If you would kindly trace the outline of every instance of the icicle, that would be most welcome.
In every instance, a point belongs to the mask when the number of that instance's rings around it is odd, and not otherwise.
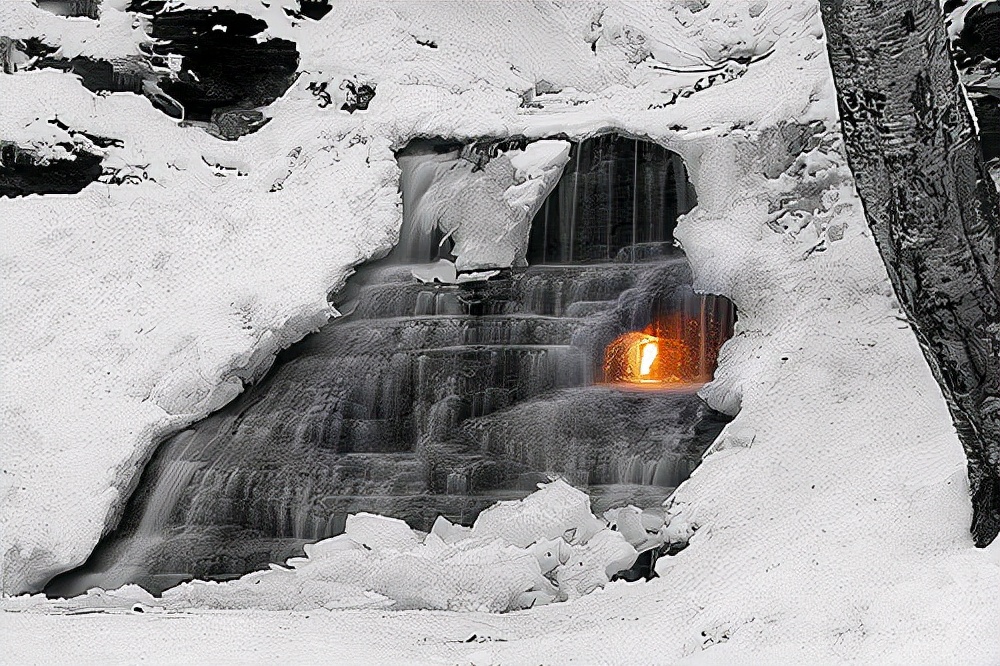
[[[607,215],[605,223],[605,240],[606,244],[605,259],[607,261],[613,260],[612,249],[612,226],[616,211],[616,199],[615,195],[616,177],[616,158],[614,149],[612,149],[610,156],[606,157],[608,164],[608,200]]]
[[[636,262],[636,246],[638,243],[638,236],[637,229],[638,221],[637,217],[638,213],[638,144],[638,138],[634,142],[634,160],[632,190],[632,236],[631,245],[632,263]]]
[[[580,155],[584,144],[581,142],[577,144],[575,164],[573,192],[571,214],[571,220],[569,232],[569,248],[567,262],[573,262],[576,225],[576,212],[578,204],[578,189],[580,174]]]
[[[542,258],[542,262],[543,264],[547,263],[548,236],[548,232],[550,221],[550,204],[549,202],[551,197],[547,197],[544,204],[543,225],[543,235]]]
[[[676,196],[677,216],[686,213],[691,209],[688,200],[688,188],[687,184],[686,171],[681,157],[676,155],[671,158],[674,162],[674,167],[673,171]]]
[[[700,353],[699,360],[699,378],[703,380],[707,379],[707,365],[706,361],[707,337],[708,334],[706,316],[706,296],[702,295],[700,298],[699,327],[699,349]]]

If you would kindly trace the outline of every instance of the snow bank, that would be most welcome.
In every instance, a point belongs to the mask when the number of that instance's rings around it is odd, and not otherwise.
[[[335,315],[325,295],[340,286],[355,264],[386,252],[399,230],[398,172],[392,151],[415,137],[581,136],[615,127],[674,143],[688,117],[715,127],[746,116],[747,105],[688,104],[682,114],[643,110],[673,85],[669,76],[630,63],[617,35],[603,32],[599,21],[634,22],[650,12],[580,3],[569,5],[487,3],[462,12],[451,3],[346,3],[319,22],[293,20],[275,4],[245,0],[228,4],[268,22],[267,35],[292,39],[300,50],[302,75],[289,92],[265,110],[272,121],[254,134],[226,143],[197,127],[180,125],[154,109],[147,99],[124,93],[94,95],[68,72],[23,70],[0,78],[0,139],[33,151],[56,150],[65,139],[55,120],[81,132],[123,142],[102,150],[106,167],[124,184],[93,183],[77,195],[0,199],[5,285],[3,408],[3,588],[7,593],[36,589],[54,574],[82,563],[100,536],[113,524],[155,442],[225,403],[267,367],[274,353]],[[99,21],[54,16],[26,0],[0,3],[0,26],[18,39],[41,33],[49,44],[86,55],[80,25],[122,41],[121,52],[88,53],[104,57],[134,53],[135,39],[113,15]],[[729,28],[712,28],[682,7],[669,7],[652,29],[668,40],[694,40],[717,52]],[[504,196],[521,206],[559,176],[552,167],[536,178],[538,164],[558,165],[560,151],[544,151],[526,170],[527,193],[510,182]],[[372,81],[378,90],[367,111],[340,112],[344,80]],[[542,79],[553,92],[539,108],[522,105]],[[324,83],[333,98],[329,104],[313,93]]]
[[[129,95],[94,96],[70,76],[54,72],[28,72],[0,78],[2,133],[23,145],[47,145],[54,140],[52,118],[90,134],[123,139],[124,148],[109,148],[106,163],[143,174],[134,185],[93,184],[78,195],[0,199],[0,218],[3,222],[4,342],[3,540],[5,590],[16,591],[37,586],[69,564],[81,562],[121,506],[140,466],[159,437],[225,404],[266,367],[272,354],[332,316],[326,293],[342,284],[353,265],[389,248],[398,230],[396,167],[388,139],[367,139],[338,145],[308,126],[280,134],[263,129],[252,144],[223,145],[199,129],[178,127],[140,98]]]

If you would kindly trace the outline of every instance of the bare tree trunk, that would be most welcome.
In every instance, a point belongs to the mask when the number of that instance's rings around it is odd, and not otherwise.
[[[1000,530],[1000,323],[998,317],[1000,222],[997,191],[986,170],[967,102],[949,53],[943,18],[937,0],[820,0],[849,162],[873,233],[897,295],[917,333],[926,358],[944,394],[967,455],[974,513],[971,530],[978,546],[990,544]]]

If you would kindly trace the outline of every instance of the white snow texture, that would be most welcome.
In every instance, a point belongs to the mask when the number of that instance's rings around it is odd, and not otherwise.
[[[366,515],[353,517],[347,536],[317,544],[289,570],[250,574],[275,595],[251,593],[260,607],[322,597],[333,610],[280,616],[245,611],[82,618],[41,613],[0,613],[12,661],[168,659],[231,660],[233,645],[254,645],[246,659],[306,661],[320,653],[342,659],[446,663],[782,663],[1000,663],[1000,547],[973,549],[964,456],[939,390],[894,298],[843,157],[818,4],[808,0],[613,2],[341,2],[320,22],[293,20],[281,8],[290,0],[184,0],[183,6],[228,6],[266,19],[269,35],[296,41],[302,74],[288,93],[265,110],[271,121],[256,133],[230,143],[173,122],[137,95],[92,95],[71,74],[49,71],[0,75],[0,139],[45,150],[68,137],[48,119],[125,142],[105,162],[148,176],[134,185],[91,185],[79,194],[0,199],[3,240],[2,496],[3,586],[7,594],[35,590],[52,575],[81,563],[118,513],[155,441],[227,402],[266,367],[274,353],[335,315],[325,300],[358,263],[389,249],[400,227],[396,150],[413,137],[585,137],[610,129],[656,141],[686,159],[699,205],[676,230],[693,267],[697,289],[729,296],[740,311],[737,329],[704,396],[715,407],[737,415],[669,507],[667,533],[692,536],[685,551],[657,562],[659,577],[647,583],[613,583],[575,600],[503,615],[480,613],[532,605],[512,591],[552,594],[537,576],[553,559],[531,548],[538,538],[560,542],[559,531],[505,519],[502,506],[484,514],[471,533],[443,524],[421,543],[406,527]],[[113,7],[100,22],[52,17],[25,0],[0,2],[0,32],[15,37],[43,34],[67,53],[127,54],[141,38]],[[589,590],[634,525],[624,514],[617,536],[576,516],[601,554],[559,553],[554,559],[580,557],[589,573],[564,584]],[[352,114],[318,106],[307,85],[349,79],[377,84],[369,110]],[[252,596],[244,581],[182,586],[163,599],[216,608]],[[416,566],[449,568],[426,587],[407,574]],[[388,612],[384,604],[469,612]],[[491,578],[492,564],[504,557],[512,562]],[[482,585],[473,599],[466,574]],[[721,77],[702,71],[717,62]]]

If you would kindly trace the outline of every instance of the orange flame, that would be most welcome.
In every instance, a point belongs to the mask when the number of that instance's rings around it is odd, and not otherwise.
[[[660,318],[641,331],[632,331],[619,336],[606,347],[604,361],[604,377],[607,382],[651,385],[660,384],[679,384],[709,381],[714,371],[719,349],[731,333],[727,326],[710,314],[699,319],[677,314]]]
[[[680,341],[657,337],[645,332],[629,332],[619,337],[608,346],[605,355],[605,379],[614,382],[649,383],[682,383],[685,378],[684,365],[689,354],[688,346]]]

